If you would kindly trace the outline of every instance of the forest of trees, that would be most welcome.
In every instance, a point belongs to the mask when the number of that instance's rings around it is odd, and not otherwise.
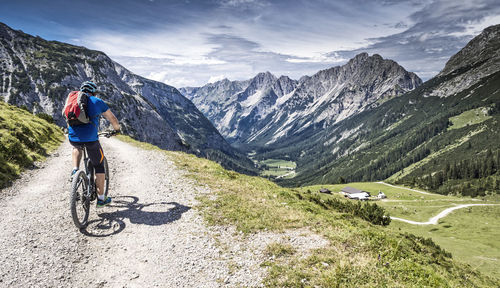
[[[431,151],[428,147],[423,146],[415,150],[418,146],[442,132],[445,131],[450,124],[447,116],[440,119],[435,121],[415,132],[413,136],[408,138],[401,144],[391,149],[383,156],[374,161],[347,177],[348,182],[365,181],[373,181],[386,178],[410,165],[419,161],[429,155]]]
[[[486,192],[500,193],[500,149],[493,153],[491,149],[487,149],[485,156],[451,162],[446,162],[443,169],[420,177],[412,177],[409,184],[412,186],[417,186],[431,190],[441,194],[458,193],[468,196],[484,196]]]

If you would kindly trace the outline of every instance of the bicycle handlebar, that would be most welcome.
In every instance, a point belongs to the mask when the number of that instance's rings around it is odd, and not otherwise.
[[[103,136],[107,138],[111,138],[109,137],[119,134],[119,131],[114,130],[112,131],[106,131],[100,132],[99,131],[98,136]]]

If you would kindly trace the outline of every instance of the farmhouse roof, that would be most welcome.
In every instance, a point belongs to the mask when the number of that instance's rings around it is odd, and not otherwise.
[[[352,194],[361,193],[366,192],[352,187],[344,187],[341,191],[345,193]]]
[[[319,190],[320,193],[324,193],[331,194],[331,191],[330,190],[326,188],[323,188]]]

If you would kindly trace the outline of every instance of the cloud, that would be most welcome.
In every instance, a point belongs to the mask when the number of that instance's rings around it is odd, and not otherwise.
[[[426,80],[436,75],[444,66],[447,60],[461,49],[475,36],[488,26],[500,23],[500,5],[499,1],[479,0],[471,1],[435,1],[427,3],[416,12],[410,15],[411,24],[403,32],[371,39],[375,43],[356,49],[331,52],[345,58],[349,58],[360,52],[377,53],[384,57],[395,60],[409,71],[415,72],[422,78]]]
[[[219,3],[221,7],[228,8],[235,8],[254,9],[260,9],[266,6],[270,5],[267,1],[261,0],[220,0]]]
[[[261,46],[257,43],[248,39],[230,34],[207,34],[205,40],[208,45],[212,45],[213,49],[206,55],[206,59],[225,59],[216,63],[204,62],[182,63],[173,60],[172,56],[161,58],[112,56],[114,60],[127,67],[133,72],[151,79],[163,82],[176,87],[199,86],[227,78],[234,80],[246,80],[263,71],[269,71],[278,76],[285,75],[297,79],[306,74],[310,75],[318,71],[332,66],[344,60],[336,56],[322,56],[306,58],[300,58],[290,55],[261,51]]]
[[[185,86],[202,85],[223,75],[231,79],[247,79],[262,71],[270,71],[277,75],[287,75],[296,79],[304,75],[310,75],[322,69],[342,64],[360,52],[376,53],[393,60],[427,80],[440,71],[449,57],[458,51],[474,36],[487,26],[500,23],[500,3],[496,0],[471,0],[465,1],[435,0],[342,0],[336,1],[314,0],[234,0],[146,1],[126,0],[120,1],[120,5],[106,1],[71,1],[55,0],[48,3],[24,0],[4,0],[0,17],[20,23],[29,23],[27,32],[48,38],[72,43],[103,51],[135,73],[178,87]],[[95,12],[87,17],[75,19],[68,11],[89,9]]]
[[[210,77],[208,81],[208,83],[214,83],[222,80],[226,78],[227,78],[224,74],[220,74],[222,75],[212,76]]]
[[[322,54],[309,57],[293,57],[286,59],[287,62],[294,63],[329,63],[333,64],[338,63],[344,63],[348,61],[350,59],[343,58],[337,53],[322,53]]]
[[[425,80],[435,76],[443,67],[447,60],[485,27],[497,23],[500,12],[496,4],[490,1],[475,0],[458,6],[455,1],[381,1],[378,6],[362,7],[360,3],[335,2],[321,3],[313,1],[301,8],[300,26],[297,22],[297,8],[287,10],[279,2],[265,11],[247,11],[242,14],[231,14],[221,22],[216,21],[210,25],[184,27],[176,35],[157,33],[139,37],[139,43],[145,43],[143,47],[128,47],[125,40],[118,42],[126,44],[115,55],[131,54],[129,56],[152,55],[141,60],[133,58],[116,58],[125,66],[142,75],[149,75],[153,78],[177,87],[188,86],[198,86],[224,78],[235,80],[249,79],[259,72],[270,71],[278,76],[287,75],[296,79],[304,75],[310,75],[322,69],[342,64],[360,52],[377,53],[388,59],[393,59],[408,70],[416,73]],[[249,5],[255,1],[224,1],[219,3],[225,8]],[[350,16],[360,20],[355,24],[347,24]],[[334,16],[325,19],[322,9]],[[172,43],[179,43],[179,49],[173,49]],[[236,15],[242,16],[239,20],[232,19]],[[356,11],[357,4],[362,11]],[[151,40],[158,44],[150,45]],[[282,8],[281,13],[275,13]]]

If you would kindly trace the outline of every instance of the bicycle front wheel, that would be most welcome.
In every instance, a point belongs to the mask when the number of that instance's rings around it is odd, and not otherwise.
[[[70,208],[73,221],[76,227],[80,229],[85,227],[88,223],[90,204],[90,200],[87,194],[88,190],[88,179],[84,171],[80,170],[73,176],[72,185],[72,189],[70,197]]]

